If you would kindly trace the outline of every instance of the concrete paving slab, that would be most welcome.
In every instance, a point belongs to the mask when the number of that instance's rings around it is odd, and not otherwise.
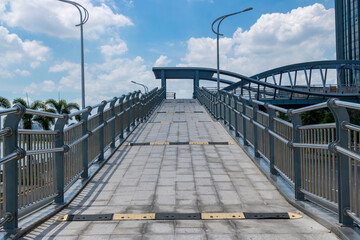
[[[174,212],[182,213],[213,212],[300,212],[289,204],[246,155],[239,146],[235,145],[191,145],[147,146],[122,146],[71,204],[56,216],[72,213],[129,213]],[[302,213],[303,218],[298,220],[214,220],[135,221],[123,222],[110,221],[106,222],[55,222],[53,217],[23,237],[25,239],[49,238],[64,239],[167,239],[222,239],[323,239],[330,240],[338,238],[328,230]],[[129,142],[200,141],[234,141],[217,121],[213,121],[202,106],[195,100],[166,100],[155,112],[194,111],[203,111],[203,113],[155,113],[143,127],[139,128],[128,138]]]

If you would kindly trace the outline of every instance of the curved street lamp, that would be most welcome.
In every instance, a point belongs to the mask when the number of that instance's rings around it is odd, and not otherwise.
[[[219,59],[219,36],[223,36],[223,34],[219,33],[219,31],[220,25],[225,18],[248,11],[252,10],[253,8],[251,7],[249,8],[247,8],[241,11],[225,15],[218,18],[212,23],[212,30],[217,36],[217,92],[219,93],[220,86],[219,69],[219,64],[220,66]],[[217,29],[217,31],[214,30],[214,25],[217,21],[218,22]]]
[[[82,99],[82,109],[86,108],[85,107],[85,80],[84,61],[84,53],[83,34],[83,25],[87,22],[89,18],[89,14],[86,8],[76,2],[67,0],[57,0],[63,2],[70,4],[74,6],[78,9],[80,16],[80,23],[74,26],[80,26],[81,36],[81,79]],[[84,11],[84,15],[83,13]]]
[[[134,82],[136,81],[132,81],[130,82],[141,86],[144,87],[145,93],[145,94],[148,93],[148,87],[145,85],[140,83]]]

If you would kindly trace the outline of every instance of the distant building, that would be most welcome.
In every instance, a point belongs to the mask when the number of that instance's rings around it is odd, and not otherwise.
[[[360,14],[359,0],[335,0],[335,11],[336,33],[336,56],[337,60],[360,60],[360,27],[358,18]],[[356,85],[354,81],[354,77],[351,70],[341,73],[342,85],[345,86],[352,87]],[[360,76],[356,76],[357,80]]]
[[[359,52],[360,46],[360,36],[359,38],[360,31],[360,27],[358,19],[360,12],[359,4],[359,0],[335,0],[335,6],[336,28],[336,54],[338,60],[360,60],[360,56]]]

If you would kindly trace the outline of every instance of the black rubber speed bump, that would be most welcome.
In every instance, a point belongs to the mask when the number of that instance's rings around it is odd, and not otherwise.
[[[141,220],[227,220],[258,219],[256,220],[265,219],[298,219],[303,217],[299,214],[290,212],[272,213],[256,213],[238,212],[233,213],[155,213],[133,214],[120,213],[110,214],[91,214],[75,215],[69,214],[56,218],[55,221],[63,222],[66,221],[118,221]]]

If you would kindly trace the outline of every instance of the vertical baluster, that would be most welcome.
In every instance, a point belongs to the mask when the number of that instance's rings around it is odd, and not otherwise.
[[[124,119],[125,115],[124,106],[124,100],[126,96],[124,95],[123,95],[119,98],[120,110],[120,132],[119,139],[121,143],[124,138]]]
[[[126,127],[127,134],[127,136],[130,131],[131,121],[130,121],[131,105],[130,99],[132,95],[130,92],[126,97],[126,107],[127,123],[127,129]]]
[[[56,164],[56,169],[57,195],[55,199],[56,204],[62,204],[64,201],[64,152],[58,152],[55,154]],[[64,127],[68,120],[68,116],[66,115],[65,114],[64,118],[57,119],[54,129],[57,133],[55,144],[55,147],[58,148],[64,147]]]
[[[258,127],[255,125],[253,125],[254,143],[254,149],[255,157],[260,157],[258,146]],[[253,114],[252,121],[257,122],[258,122],[258,113],[259,107],[257,103],[252,102],[253,108]]]
[[[247,140],[247,132],[246,123],[246,119],[245,117],[241,118],[243,119],[242,123],[243,131],[243,138],[244,146],[248,146],[249,144]],[[246,100],[244,99],[242,99],[242,112],[243,116],[246,116]]]
[[[294,170],[293,168],[294,175],[295,195],[295,199],[300,200],[304,200],[304,194],[301,192],[302,188],[302,175],[303,177],[302,170],[303,168],[301,162],[301,149],[299,148],[293,148],[294,155]],[[300,143],[301,141],[300,136],[300,132],[299,128],[300,126],[301,128],[302,124],[301,118],[299,114],[292,114],[290,109],[289,114],[292,125],[293,125],[292,130],[292,142],[295,143]]]
[[[18,126],[20,121],[26,110],[24,106],[18,105],[13,106],[17,108],[17,112],[8,115],[5,119],[4,125],[4,129],[8,129],[12,132],[4,137],[4,157],[15,152],[18,152],[17,159],[4,163],[5,181],[5,207],[6,215],[11,217],[9,221],[4,224],[4,229],[8,232],[12,232],[16,230],[18,226],[18,194],[19,190],[18,179],[18,159],[25,157],[25,152],[20,148],[18,146]]]
[[[81,177],[84,179],[88,178],[88,147],[89,137],[82,141],[82,155],[83,153],[82,160],[82,172]],[[87,111],[83,113],[82,112],[81,119],[83,123],[82,126],[82,136],[83,136],[90,133],[88,129],[88,117],[92,109],[91,107],[87,107],[88,111]]]
[[[275,168],[275,152],[274,137],[270,134],[268,134],[269,138],[269,143],[270,157],[269,162],[270,160],[270,173],[274,175],[278,175],[278,173]],[[274,109],[269,108],[267,104],[265,104],[265,106],[267,109],[269,115],[268,124],[268,130],[274,131],[274,118],[276,117],[276,113]]]
[[[332,144],[329,150],[333,152],[337,155],[338,179],[338,206],[339,222],[345,225],[349,225],[353,224],[353,220],[346,214],[346,210],[350,208],[350,197],[349,174],[349,170],[350,158],[342,154],[336,152],[334,143]],[[348,149],[348,131],[342,127],[343,125],[349,122],[349,117],[346,108],[336,106],[334,99],[328,100],[328,107],[332,112],[334,116],[336,123],[336,144],[343,148]]]

